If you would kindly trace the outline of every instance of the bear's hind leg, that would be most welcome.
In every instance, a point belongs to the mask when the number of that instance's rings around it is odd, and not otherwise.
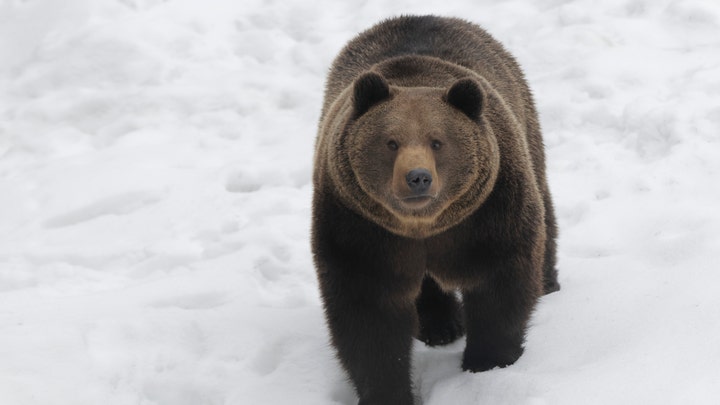
[[[544,203],[545,207],[546,240],[543,270],[543,293],[548,294],[560,290],[560,285],[557,280],[558,276],[558,271],[556,267],[557,261],[557,241],[556,243],[558,233],[553,204],[546,186],[545,187]]]
[[[557,269],[553,266],[545,266],[544,273],[543,290],[543,294],[549,294],[560,290],[560,285],[558,281],[557,282],[558,273]]]
[[[453,293],[448,293],[442,290],[436,282],[430,276],[425,276],[422,286],[421,292],[416,302],[416,306],[420,325],[417,338],[429,346],[445,345],[453,342],[464,335],[465,332],[463,323],[462,308],[461,304]]]

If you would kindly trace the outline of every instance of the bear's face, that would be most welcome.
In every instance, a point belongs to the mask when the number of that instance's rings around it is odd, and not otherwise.
[[[390,87],[381,76],[375,73],[367,73],[356,80],[353,101],[355,118],[346,129],[345,137],[349,163],[359,186],[366,195],[392,215],[395,221],[376,221],[398,234],[419,238],[426,237],[447,227],[458,220],[452,216],[466,215],[464,207],[473,205],[464,201],[478,185],[489,186],[486,181],[494,177],[493,162],[497,148],[492,133],[484,133],[481,123],[482,91],[477,83],[469,79],[460,80],[448,89],[415,87],[411,88]]]

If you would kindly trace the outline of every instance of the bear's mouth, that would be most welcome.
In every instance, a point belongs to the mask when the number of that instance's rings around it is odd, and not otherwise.
[[[435,198],[435,196],[428,194],[425,194],[421,195],[416,195],[404,197],[400,198],[404,201],[415,201],[431,199]]]
[[[402,197],[400,199],[403,204],[409,206],[413,208],[421,208],[429,204],[432,200],[436,199],[437,196],[429,194],[422,194],[420,195],[414,195]]]

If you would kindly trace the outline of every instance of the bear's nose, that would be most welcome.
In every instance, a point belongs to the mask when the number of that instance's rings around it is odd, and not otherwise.
[[[430,187],[432,180],[432,174],[426,169],[422,168],[418,168],[410,171],[406,176],[406,180],[409,187],[413,194],[418,195],[425,194]]]

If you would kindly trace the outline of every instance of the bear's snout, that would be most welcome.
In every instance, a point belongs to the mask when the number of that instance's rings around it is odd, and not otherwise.
[[[406,180],[407,184],[411,191],[414,196],[421,196],[426,195],[433,181],[431,172],[429,170],[422,168],[417,168],[408,172],[406,176]]]
[[[417,210],[424,207],[437,198],[441,188],[441,179],[436,170],[433,152],[430,148],[423,145],[411,145],[401,148],[397,153],[392,175],[392,192],[396,204],[400,202],[399,211],[409,210],[413,211],[415,216]]]

